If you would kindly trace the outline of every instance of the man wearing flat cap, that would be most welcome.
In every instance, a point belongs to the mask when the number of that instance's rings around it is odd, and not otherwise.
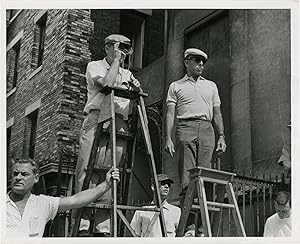
[[[221,153],[225,152],[226,148],[224,133],[223,121],[220,106],[221,102],[219,96],[216,84],[212,81],[208,80],[201,76],[208,56],[205,52],[195,48],[189,48],[184,53],[184,64],[188,73],[182,79],[172,82],[169,87],[166,101],[167,105],[166,126],[166,141],[165,150],[173,157],[175,151],[175,147],[171,138],[174,123],[175,111],[177,115],[178,123],[176,133],[176,151],[178,151],[178,170],[182,194],[184,193],[189,182],[189,174],[188,169],[197,166],[211,168],[211,160],[215,145],[215,136],[212,121],[217,132],[217,152]]]
[[[100,112],[100,109],[111,108],[108,106],[102,106],[106,101],[110,97],[107,97],[99,91],[105,86],[115,86],[124,88],[128,88],[130,84],[140,88],[139,80],[135,79],[130,71],[122,68],[126,56],[132,54],[131,41],[127,37],[117,34],[112,34],[105,38],[105,47],[106,57],[101,60],[93,61],[88,63],[86,71],[87,91],[87,101],[84,110],[85,118],[81,129],[79,141],[79,152],[77,162],[75,180],[75,192],[81,191],[87,168],[89,158]],[[128,129],[125,122],[128,118],[130,100],[119,97],[115,97],[116,129],[119,131],[125,131]],[[94,224],[95,222],[94,230],[95,236],[109,236],[110,230],[110,213],[108,209],[100,209],[95,212]],[[108,145],[109,139],[109,135],[101,135],[100,142],[95,167],[100,166],[112,166],[110,149]],[[90,225],[91,213],[91,209],[84,209],[79,229],[79,236],[89,236],[88,232]],[[125,158],[127,143],[125,139],[121,138],[117,138],[116,147],[117,166],[121,166]],[[98,183],[100,175],[92,174],[91,187]],[[111,201],[111,191],[107,191],[101,198],[107,201]],[[110,122],[106,122],[103,127],[108,128]]]
[[[175,237],[176,233],[175,232],[178,226],[181,214],[181,209],[169,203],[168,203],[166,199],[169,193],[171,185],[175,182],[164,174],[158,174],[157,177],[158,178],[159,190],[163,207],[163,212],[165,220],[167,235],[167,237]],[[155,214],[153,211],[141,211],[139,210],[135,212],[130,224],[132,228],[138,236],[143,237],[162,237],[161,228],[158,216],[155,222],[153,222],[153,226],[150,226],[150,223]],[[152,178],[151,188],[154,193],[154,183]],[[155,207],[154,204],[150,206]]]

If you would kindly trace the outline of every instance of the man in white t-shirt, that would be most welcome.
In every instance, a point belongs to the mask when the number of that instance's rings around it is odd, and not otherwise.
[[[268,218],[265,224],[264,232],[263,236],[266,237],[290,237],[292,234],[292,220],[290,202],[290,193],[285,191],[279,191],[275,198],[275,209],[276,213],[272,215],[272,216]]]
[[[7,237],[12,238],[41,237],[43,236],[45,226],[47,222],[55,217],[57,213],[66,211],[66,210],[74,208],[80,208],[99,198],[111,188],[111,178],[119,181],[119,169],[110,169],[106,175],[106,180],[94,187],[94,188],[83,191],[72,196],[62,198],[43,195],[35,195],[31,193],[34,184],[38,182],[39,178],[39,166],[33,159],[27,158],[16,158],[12,163],[11,191],[6,195],[6,223]]]
[[[169,203],[166,200],[170,190],[170,186],[175,182],[165,174],[158,174],[157,176],[159,187],[159,191],[161,198],[167,234],[167,237],[175,237],[176,233],[176,230],[178,226],[181,214],[181,210],[180,208]],[[130,224],[132,228],[138,236],[143,237],[162,237],[161,227],[160,222],[158,218],[151,224],[156,214],[152,211],[141,211],[139,210],[135,212]],[[151,189],[154,193],[154,180],[152,179]],[[153,205],[149,206],[144,207],[156,207]]]
[[[103,59],[94,61],[88,63],[86,71],[87,93],[87,101],[84,110],[86,116],[83,122],[80,133],[79,142],[79,151],[77,161],[75,179],[75,192],[80,192],[85,178],[90,155],[100,114],[111,114],[110,97],[100,92],[103,87],[108,86],[113,86],[128,89],[132,84],[136,87],[140,87],[140,83],[129,70],[123,68],[125,57],[132,54],[131,41],[127,37],[117,34],[112,34],[104,39],[106,56]],[[121,132],[128,131],[127,123],[129,112],[130,99],[119,97],[115,97],[114,103],[115,107],[116,123],[116,130]],[[93,230],[94,236],[101,237],[105,237],[110,235],[110,209],[96,209],[94,217],[94,223]],[[111,151],[109,144],[110,139],[109,135],[101,134],[95,167],[112,166]],[[127,149],[127,139],[122,137],[117,137],[116,142],[116,159],[117,167],[122,167],[125,158]],[[88,230],[90,229],[91,209],[84,209],[80,223],[79,230],[79,236],[89,236]],[[104,176],[97,173],[93,173],[90,186],[95,184]],[[110,202],[113,200],[109,190],[102,198],[103,201]],[[105,129],[109,128],[110,122],[106,122],[103,126]],[[75,217],[75,210],[72,215]]]

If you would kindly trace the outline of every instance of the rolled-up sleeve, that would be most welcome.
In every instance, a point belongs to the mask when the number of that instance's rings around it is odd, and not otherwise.
[[[95,62],[90,62],[87,66],[86,75],[88,83],[89,82],[93,85],[95,86],[95,81],[102,83],[102,80],[105,76],[107,72],[107,69],[106,69]]]
[[[168,91],[166,102],[167,106],[172,105],[176,105],[177,103],[177,97],[175,91],[175,84],[174,82],[170,84]]]

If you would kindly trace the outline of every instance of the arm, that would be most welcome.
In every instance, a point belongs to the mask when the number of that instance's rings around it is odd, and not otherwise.
[[[102,88],[107,85],[112,86],[113,86],[116,80],[119,70],[120,63],[120,59],[121,59],[123,54],[122,53],[118,48],[117,45],[116,47],[117,42],[114,47],[114,59],[108,71],[104,77],[102,77],[99,75],[96,76],[92,78],[94,82],[94,85],[99,88]]]
[[[225,152],[226,148],[226,146],[224,134],[224,129],[222,116],[220,106],[214,106],[213,109],[213,119],[217,133],[218,133],[218,139],[217,146],[216,150],[220,152],[221,153]]]
[[[74,195],[69,197],[65,197],[60,199],[59,204],[58,212],[63,212],[69,209],[78,208],[80,208],[86,205],[102,196],[106,191],[110,189],[111,185],[111,179],[118,180],[119,182],[119,170],[117,169],[114,170],[114,172],[112,168],[107,172],[105,181],[96,186],[96,187],[82,191]]]
[[[167,106],[166,123],[166,144],[165,148],[168,153],[173,157],[173,153],[175,153],[174,145],[171,138],[172,132],[174,125],[175,107],[175,105],[173,104],[171,104]]]

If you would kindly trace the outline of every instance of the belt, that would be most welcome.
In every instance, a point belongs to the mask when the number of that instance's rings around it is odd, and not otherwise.
[[[201,117],[193,117],[191,118],[181,118],[180,117],[179,122],[182,121],[203,121],[211,123],[211,121],[206,119],[207,118]]]
[[[100,114],[100,110],[98,109],[92,109],[87,113],[88,112],[84,112],[85,117],[86,116],[91,113]],[[123,120],[124,120],[124,116],[123,115],[119,113],[115,113],[115,117],[118,118],[122,119]]]

